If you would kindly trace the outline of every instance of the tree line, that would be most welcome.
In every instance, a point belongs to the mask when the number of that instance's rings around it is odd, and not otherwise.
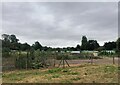
[[[20,44],[19,39],[17,39],[16,35],[12,34],[13,35],[6,34],[2,34],[2,39],[0,39],[0,40],[2,43],[2,51],[5,52],[10,52],[12,50],[16,50],[25,51],[33,49],[31,50],[37,50],[39,49],[41,51],[59,51],[57,52],[64,51],[78,51],[87,50],[91,51],[96,50],[100,51],[103,50],[120,50],[120,38],[119,38],[115,41],[109,42],[105,42],[103,46],[100,46],[98,42],[96,41],[98,40],[88,40],[86,36],[82,36],[81,45],[79,44],[75,47],[68,47],[64,48],[66,47],[60,48],[54,48],[46,46],[43,46],[39,43],[41,42],[36,41],[34,44],[30,45],[27,43],[21,43]]]

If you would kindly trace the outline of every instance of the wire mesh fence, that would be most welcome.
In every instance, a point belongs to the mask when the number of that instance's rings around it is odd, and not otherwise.
[[[67,64],[67,66],[71,66],[73,64],[77,64],[88,63],[92,64],[94,63],[98,63],[103,64],[101,63],[106,63],[109,61],[109,63],[114,63],[118,60],[115,58],[113,58],[113,60],[105,60],[104,58],[104,62],[102,60],[103,57],[99,56],[95,56],[91,53],[81,53],[77,54],[65,52],[65,53],[49,51],[42,51],[38,50],[34,51],[35,50],[31,50],[27,51],[12,51],[8,53],[3,54],[2,65],[3,69],[2,69],[3,71],[7,70],[24,69],[37,69],[41,68],[58,67],[62,67],[60,66],[65,67]],[[9,55],[6,55],[7,54]]]

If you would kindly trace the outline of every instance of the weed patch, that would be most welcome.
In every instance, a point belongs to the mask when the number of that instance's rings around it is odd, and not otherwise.
[[[54,68],[56,69],[51,69],[46,72],[48,73],[54,73],[59,72],[63,69],[59,68]]]
[[[81,79],[82,78],[77,77],[75,78],[71,78],[71,80],[77,81]]]
[[[68,75],[78,75],[80,73],[73,71],[72,72],[68,72]]]
[[[55,74],[51,77],[54,78],[59,78],[60,76],[60,74]]]
[[[105,66],[104,68],[104,72],[115,72],[119,69],[114,66]]]

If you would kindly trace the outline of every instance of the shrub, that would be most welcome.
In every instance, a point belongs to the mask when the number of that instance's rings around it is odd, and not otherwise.
[[[52,69],[48,70],[48,73],[54,73],[58,72],[62,70],[61,68],[54,68],[56,69]]]
[[[59,78],[61,76],[59,74],[55,74],[51,77],[54,78]]]
[[[32,68],[35,69],[40,69],[38,68],[42,67],[44,66],[40,63],[34,62],[36,63],[32,63]]]
[[[21,55],[16,58],[15,65],[16,68],[23,69],[21,68],[25,69],[27,65],[27,57],[23,54]]]
[[[2,57],[10,57],[10,52],[12,51],[8,48],[4,47],[3,49],[2,47]]]

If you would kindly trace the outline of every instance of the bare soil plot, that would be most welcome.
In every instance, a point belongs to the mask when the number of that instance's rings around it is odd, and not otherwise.
[[[113,58],[111,58],[105,57],[107,58],[97,59],[93,59],[93,63],[96,64],[113,64]],[[80,59],[78,60],[67,60],[70,65],[72,65],[79,64],[77,65],[82,64],[86,64],[91,63],[91,60],[87,59]],[[115,64],[118,64],[119,59],[117,58],[115,58]],[[60,60],[56,60],[56,67],[60,62]]]

